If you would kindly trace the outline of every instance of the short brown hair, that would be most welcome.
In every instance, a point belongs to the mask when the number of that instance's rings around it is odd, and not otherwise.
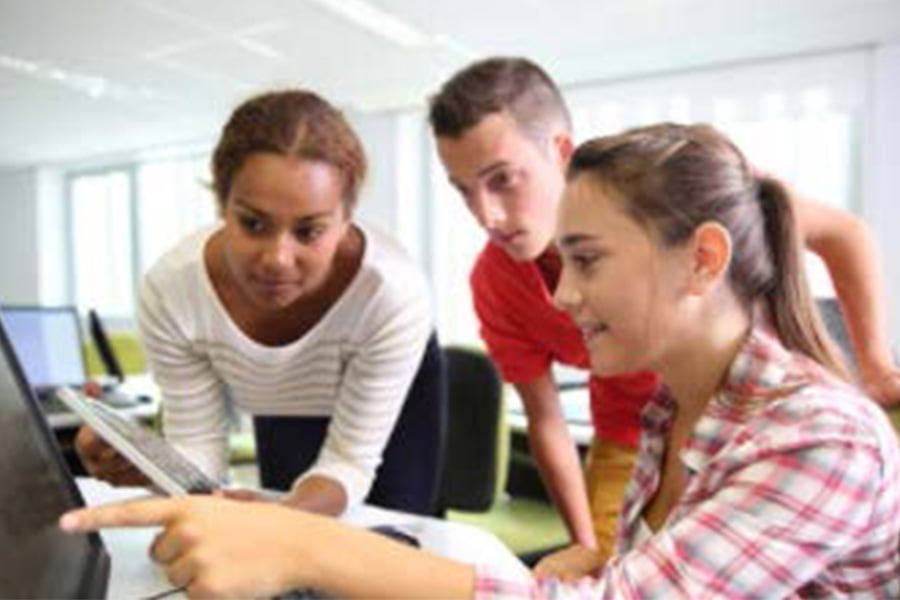
[[[305,90],[286,90],[265,93],[248,99],[236,108],[225,125],[213,154],[211,164],[213,187],[220,209],[224,210],[234,177],[249,155],[260,152],[274,153],[279,155],[323,162],[336,168],[344,179],[343,194],[344,207],[349,215],[355,208],[358,192],[366,173],[366,159],[362,144],[340,111],[316,94]]]
[[[568,169],[568,180],[588,177],[616,191],[629,215],[654,233],[663,244],[671,247],[684,243],[703,222],[714,221],[726,228],[732,238],[733,250],[728,276],[732,290],[749,311],[759,303],[764,304],[782,341],[787,348],[804,353],[843,378],[848,378],[848,372],[842,356],[824,328],[813,303],[804,271],[799,236],[788,192],[777,180],[754,175],[741,152],[728,138],[710,126],[663,123],[629,130],[621,134],[596,138],[580,145],[573,154]]]
[[[546,139],[548,127],[561,125],[567,130],[571,130],[571,120],[566,105],[558,88],[546,72],[530,60],[518,57],[493,57],[473,63],[451,77],[430,100],[429,121],[435,136],[457,138],[491,114],[506,111],[524,133],[535,140]]]

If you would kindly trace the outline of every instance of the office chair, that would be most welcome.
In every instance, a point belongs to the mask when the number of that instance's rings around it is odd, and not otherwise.
[[[384,450],[382,463],[378,470],[366,502],[387,508],[418,514],[433,515],[436,509],[446,426],[446,374],[443,355],[436,334],[432,333],[394,429]],[[260,485],[267,489],[288,490],[299,474],[311,467],[326,436],[329,417],[254,416],[253,424]]]
[[[531,565],[547,553],[567,543],[568,534],[560,516],[550,502],[532,498],[514,497],[508,494],[498,494],[509,460],[509,438],[502,401],[503,386],[492,362],[482,351],[448,346],[444,351],[447,364],[448,394],[448,423],[444,465],[438,514],[454,522],[461,522],[488,530],[500,539],[526,564]]]
[[[456,347],[446,347],[444,351],[447,371],[448,415],[443,467],[437,514],[444,516],[449,508],[477,513],[491,509],[497,488],[499,439],[502,413],[501,381],[490,359],[482,352]]]

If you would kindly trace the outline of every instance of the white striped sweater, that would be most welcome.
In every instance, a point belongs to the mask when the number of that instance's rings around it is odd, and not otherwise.
[[[359,271],[342,296],[310,331],[288,345],[273,347],[260,344],[246,336],[230,318],[214,290],[203,261],[203,249],[216,228],[201,230],[187,237],[160,258],[145,276],[140,294],[139,329],[155,380],[163,395],[165,437],[207,473],[221,481],[226,475],[228,422],[225,390],[239,409],[254,415],[330,416],[332,420],[322,449],[314,465],[301,478],[314,474],[329,477],[344,487],[350,506],[361,501],[370,488],[384,448],[421,359],[432,325],[427,284],[422,273],[396,242],[372,228],[360,227],[366,242]]]

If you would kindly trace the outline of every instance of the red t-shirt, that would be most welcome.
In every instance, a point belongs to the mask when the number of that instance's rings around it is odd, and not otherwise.
[[[589,357],[580,331],[566,312],[558,310],[552,303],[552,295],[536,262],[518,262],[509,257],[502,249],[489,242],[479,255],[470,275],[470,281],[475,307],[481,326],[481,335],[502,377],[510,383],[527,383],[546,373],[554,361],[585,369],[589,368]],[[637,446],[640,430],[640,414],[645,404],[658,390],[660,378],[652,372],[610,377],[590,376],[591,414],[596,436],[632,446]],[[556,273],[551,275],[552,280],[558,280]]]

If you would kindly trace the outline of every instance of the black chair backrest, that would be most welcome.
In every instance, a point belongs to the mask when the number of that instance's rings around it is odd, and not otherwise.
[[[451,508],[465,511],[478,512],[489,510],[494,500],[498,474],[498,440],[502,406],[501,397],[502,388],[500,379],[492,362],[484,352],[448,346],[444,351],[447,370],[448,392],[448,421],[440,500],[441,512]]]

